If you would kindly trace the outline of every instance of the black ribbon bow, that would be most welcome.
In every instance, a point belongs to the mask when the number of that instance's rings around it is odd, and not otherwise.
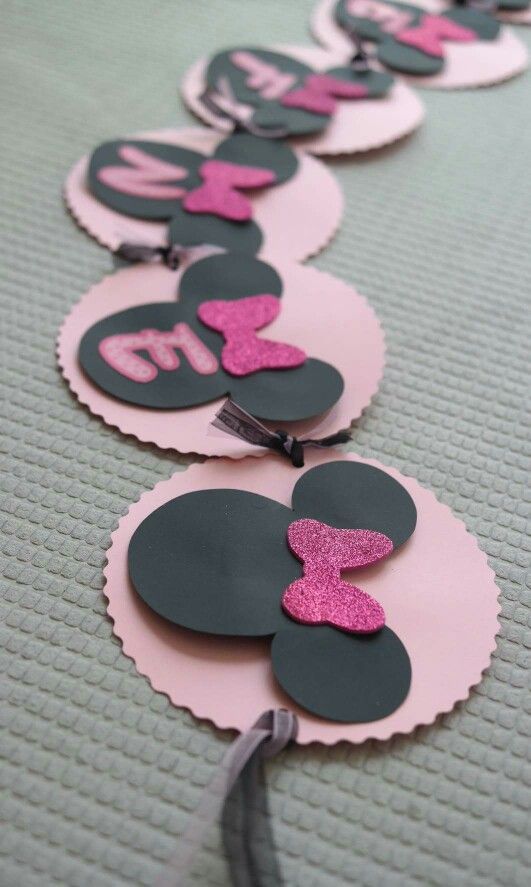
[[[153,246],[145,244],[138,244],[129,242],[125,242],[120,244],[115,253],[117,257],[125,261],[133,263],[140,262],[146,263],[160,261],[167,265],[172,271],[177,269],[183,257],[184,251],[183,247],[177,244],[169,246]]]
[[[229,397],[217,413],[211,424],[215,427],[220,429],[253,445],[260,446],[273,450],[290,459],[294,467],[299,468],[304,467],[304,447],[326,448],[336,445],[345,443],[351,440],[351,433],[347,430],[342,430],[322,439],[299,439],[283,430],[271,431],[250,414],[237,405],[233,400]]]
[[[364,49],[363,42],[355,30],[348,30],[346,33],[354,46],[355,52],[351,59],[351,68],[357,73],[368,73],[370,69],[370,54]]]

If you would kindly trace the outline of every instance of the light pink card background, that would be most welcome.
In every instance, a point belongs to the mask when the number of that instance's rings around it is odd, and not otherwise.
[[[339,102],[336,113],[323,133],[315,136],[289,140],[293,146],[298,145],[306,151],[321,155],[329,155],[358,152],[378,148],[395,141],[411,132],[420,125],[424,118],[424,107],[415,93],[402,82],[397,81],[386,98]],[[186,104],[203,121],[219,128],[224,125],[217,116],[205,109],[199,98],[205,87],[204,75],[209,59],[203,58],[192,65],[184,75],[181,85],[181,93]],[[280,45],[270,49],[286,53],[318,70],[322,70],[342,64],[345,60],[344,52],[333,53],[314,46],[305,47]]]
[[[343,195],[333,174],[319,160],[298,151],[299,167],[294,177],[285,183],[256,193],[252,198],[254,219],[262,230],[264,238],[260,254],[264,258],[277,256],[302,261],[319,252],[332,238],[340,223],[343,211]],[[135,219],[114,211],[96,199],[87,188],[86,175],[89,159],[88,154],[74,165],[65,182],[64,195],[67,206],[79,225],[100,243],[113,251],[124,241],[155,245],[165,245],[167,223]],[[138,133],[130,137],[152,140],[177,145],[209,155],[227,135],[208,129],[195,127],[182,129],[167,129]]]
[[[441,73],[432,77],[402,76],[411,86],[439,89],[456,89],[486,86],[509,79],[525,70],[528,64],[527,49],[510,28],[503,27],[496,41],[480,41],[469,44],[445,42],[445,66]],[[333,11],[337,0],[318,0],[311,17],[311,30],[317,40],[330,50],[345,54],[344,60],[352,55],[352,44],[333,20]],[[443,12],[449,7],[443,0],[412,0],[414,4],[436,14]]]
[[[383,334],[378,319],[365,299],[350,286],[327,273],[286,261],[275,264],[284,284],[281,313],[267,328],[267,337],[302,347],[309,356],[324,360],[334,365],[343,376],[345,388],[340,400],[328,413],[313,419],[282,426],[298,436],[311,432],[313,437],[322,437],[349,426],[361,413],[376,392],[383,372],[385,347]],[[86,378],[77,361],[78,344],[87,329],[107,315],[141,304],[175,299],[181,271],[174,272],[160,265],[136,265],[106,277],[85,294],[63,323],[58,337],[58,360],[64,375],[79,400],[107,423],[143,441],[152,442],[160,447],[208,455],[221,455],[237,458],[247,455],[260,456],[269,451],[246,444],[209,426],[224,398],[193,408],[177,410],[155,410],[127,404],[108,395]]]
[[[496,17],[501,20],[509,24],[514,24],[519,25],[523,24],[527,25],[531,24],[531,7],[526,10],[523,10],[519,12],[508,12],[498,11]]]
[[[129,539],[145,517],[172,498],[192,491],[214,488],[237,488],[264,495],[290,506],[293,487],[301,473],[279,456],[271,456],[259,462],[218,460],[192,466],[162,482],[131,506],[112,536],[105,573],[108,612],[114,623],[114,633],[122,642],[124,652],[133,659],[139,672],[148,677],[154,689],[166,693],[174,703],[223,728],[247,729],[264,709],[282,706],[295,710],[300,720],[299,743],[318,742],[333,744],[343,739],[357,744],[369,738],[386,739],[396,733],[408,733],[418,725],[432,723],[439,714],[450,711],[457,701],[465,699],[488,666],[498,630],[498,592],[492,570],[474,538],[448,508],[414,480],[374,461],[335,453],[308,451],[305,469],[342,457],[378,466],[400,481],[412,495],[418,511],[418,525],[411,539],[383,564],[353,573],[349,577],[384,605],[388,624],[404,642],[412,662],[412,684],[408,697],[399,709],[386,718],[367,724],[334,724],[309,715],[294,704],[277,686],[271,670],[268,640],[213,637],[180,629],[154,614],[138,597],[129,582],[126,559]]]

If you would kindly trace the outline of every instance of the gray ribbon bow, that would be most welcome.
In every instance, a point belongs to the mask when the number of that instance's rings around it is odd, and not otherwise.
[[[304,466],[304,447],[326,448],[349,442],[351,438],[350,431],[345,429],[321,439],[300,439],[282,430],[271,431],[253,416],[244,410],[229,397],[219,410],[210,424],[215,427],[250,444],[270,449],[290,459],[294,467],[299,468]]]
[[[223,840],[228,859],[234,887],[282,887],[282,881],[274,851],[269,820],[269,814],[263,778],[263,760],[279,753],[297,735],[298,723],[296,715],[284,709],[265,711],[252,727],[236,739],[228,749],[210,784],[206,788],[173,856],[156,882],[155,887],[187,887],[195,860],[201,851],[204,838],[209,830],[221,816]]]
[[[144,244],[128,242],[124,242],[119,245],[115,252],[116,257],[128,263],[139,263],[161,262],[165,264],[172,270],[176,270],[182,260],[185,253],[183,247],[179,245],[163,246],[156,246]]]

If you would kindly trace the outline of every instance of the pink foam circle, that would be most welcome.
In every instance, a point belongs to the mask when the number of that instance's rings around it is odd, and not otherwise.
[[[396,81],[387,97],[376,99],[366,99],[350,101],[340,101],[335,114],[323,133],[311,137],[290,139],[291,144],[311,153],[326,155],[362,152],[382,147],[409,134],[420,125],[424,118],[424,107],[415,93],[404,82]],[[182,97],[190,109],[204,122],[219,128],[224,127],[221,120],[205,108],[200,98],[205,88],[205,71],[209,60],[204,58],[194,63],[184,75],[181,85]],[[284,52],[320,71],[342,64],[346,61],[344,53],[333,53],[314,46],[303,47],[290,45],[271,47],[280,52]]]
[[[261,228],[264,239],[260,253],[263,258],[279,256],[302,261],[317,253],[326,246],[337,230],[343,213],[343,196],[336,178],[320,161],[298,151],[299,167],[294,177],[281,185],[265,189],[252,197],[254,219]],[[78,224],[101,244],[115,251],[123,241],[164,246],[166,239],[167,223],[134,219],[109,208],[95,198],[85,184],[89,158],[85,156],[76,163],[69,173],[64,186],[65,202]],[[203,128],[195,128],[158,130],[134,134],[131,138],[149,139],[188,148],[209,156],[226,135]]]
[[[528,67],[528,55],[526,47],[513,33],[509,28],[503,26],[497,39],[493,41],[481,41],[470,43],[444,43],[445,65],[440,74],[429,77],[423,77],[402,75],[402,79],[412,86],[434,89],[460,89],[487,86],[509,79],[523,72]],[[311,30],[316,39],[329,50],[342,54],[344,61],[352,55],[352,45],[341,29],[334,21],[333,12],[337,0],[318,0],[311,17]],[[448,9],[448,4],[441,0],[415,0],[415,5],[435,14],[439,14]]]
[[[121,639],[124,653],[133,659],[139,672],[148,677],[154,689],[167,694],[173,703],[222,728],[247,729],[262,711],[280,706],[295,710],[300,722],[298,742],[305,744],[316,741],[330,745],[343,740],[355,743],[407,733],[420,725],[431,724],[437,716],[452,709],[457,701],[466,699],[488,665],[498,629],[498,590],[486,557],[462,522],[416,481],[374,461],[352,455],[313,451],[307,453],[306,468],[341,458],[367,463],[382,468],[407,488],[418,510],[418,525],[411,539],[386,562],[350,575],[360,586],[384,606],[387,624],[398,634],[408,651],[412,665],[412,684],[406,700],[394,713],[379,721],[361,724],[337,724],[313,717],[295,705],[276,684],[271,667],[268,640],[216,637],[183,630],[160,618],[143,603],[130,584],[127,568],[127,545],[137,527],[153,511],[175,497],[202,489],[237,488],[266,496],[290,506],[292,489],[300,474],[279,456],[271,456],[257,464],[252,460],[218,460],[191,467],[158,484],[130,508],[113,534],[105,572],[105,593],[116,636]]]
[[[285,260],[274,263],[284,283],[280,314],[267,328],[267,338],[296,345],[309,356],[329,362],[342,374],[345,386],[342,396],[332,409],[320,417],[283,427],[298,436],[322,437],[349,426],[361,413],[376,392],[383,372],[385,347],[383,333],[376,315],[363,297],[351,286],[324,272]],[[170,271],[167,267],[147,264],[134,266],[109,275],[87,292],[64,321],[58,337],[58,361],[71,389],[81,402],[108,424],[143,441],[183,452],[239,458],[248,455],[260,456],[267,452],[209,427],[224,398],[186,410],[154,410],[121,402],[102,391],[84,374],[77,360],[79,342],[86,331],[95,323],[110,314],[141,304],[175,300],[181,271]]]

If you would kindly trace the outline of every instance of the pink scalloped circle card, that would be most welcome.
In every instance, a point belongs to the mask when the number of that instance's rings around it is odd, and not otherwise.
[[[204,98],[209,89],[230,81],[232,107],[265,132],[268,127],[284,134],[291,144],[318,155],[330,155],[368,151],[392,143],[414,131],[424,120],[424,108],[419,98],[406,84],[379,71],[371,71],[359,74],[345,63],[344,53],[331,52],[314,46],[304,47],[288,45],[265,49],[235,49],[222,52],[210,60],[203,58],[194,63],[184,75],[181,85],[181,93],[186,104],[202,121],[220,129],[228,130],[233,124]],[[225,107],[222,95],[217,99],[220,107]]]
[[[124,650],[156,690],[167,694],[172,702],[221,727],[244,731],[263,710],[281,707],[293,709],[299,718],[298,742],[333,744],[342,740],[356,743],[408,733],[421,724],[425,726],[466,698],[489,664],[498,628],[498,590],[486,557],[462,522],[417,481],[379,463],[352,455],[311,451],[300,473],[278,455],[262,460],[218,460],[192,466],[162,482],[131,506],[114,533],[104,574],[108,611]],[[314,625],[315,613],[301,626],[280,613],[287,558],[293,562],[287,573],[296,578],[302,571],[287,550],[286,528],[294,516],[323,514],[330,525],[376,525],[394,539],[396,551],[376,566],[362,566],[383,556],[364,542],[360,560],[348,557],[328,528],[319,541],[304,533],[308,520],[292,523],[287,535],[293,550],[302,560],[300,545],[306,544],[304,576],[311,579],[310,560],[316,565],[331,556],[339,564],[363,567],[347,574],[385,611],[386,627],[374,636],[345,634],[326,625]],[[336,712],[333,718],[313,713],[315,709]],[[348,711],[358,712],[357,722],[348,722]],[[243,595],[234,594],[234,583],[246,590]],[[360,692],[360,681],[367,683],[367,693]],[[290,534],[299,526],[298,543]]]
[[[62,324],[58,340],[58,360],[64,376],[77,399],[108,424],[145,442],[187,453],[239,458],[268,452],[210,427],[227,393],[248,412],[261,418],[275,431],[279,426],[298,437],[322,438],[350,425],[361,413],[376,392],[383,371],[385,347],[380,323],[368,303],[352,286],[324,272],[287,261],[271,264],[243,254],[215,253],[174,271],[162,265],[138,264],[106,277],[85,294]]]
[[[528,66],[527,48],[514,33],[491,16],[471,8],[450,6],[443,0],[422,0],[409,4],[402,4],[393,0],[318,0],[311,17],[311,30],[318,41],[328,49],[343,55],[344,62],[353,54],[353,44],[347,32],[353,31],[372,48],[378,64],[392,73],[405,78],[410,85],[436,89],[459,89],[489,86],[509,79],[523,72]]]
[[[78,224],[101,244],[115,252],[123,242],[165,247],[169,239],[182,244],[184,235],[191,238],[187,245],[209,243],[270,257],[279,256],[302,261],[319,252],[332,238],[339,225],[343,210],[343,196],[335,177],[319,160],[282,144],[242,134],[230,137],[205,128],[152,130],[99,146],[92,155],[81,158],[70,171],[64,186],[65,203]],[[228,172],[242,175],[241,162],[247,163],[252,150],[251,166],[243,169],[243,174],[254,174],[256,181],[234,180],[248,192],[228,191],[224,181],[219,191],[219,178]],[[262,163],[267,167],[265,181],[255,187],[262,170],[255,168]],[[215,198],[225,218],[209,214],[216,206],[211,197]],[[186,192],[195,186],[194,195]],[[206,180],[200,190],[201,176]],[[226,217],[232,206],[233,216]]]

